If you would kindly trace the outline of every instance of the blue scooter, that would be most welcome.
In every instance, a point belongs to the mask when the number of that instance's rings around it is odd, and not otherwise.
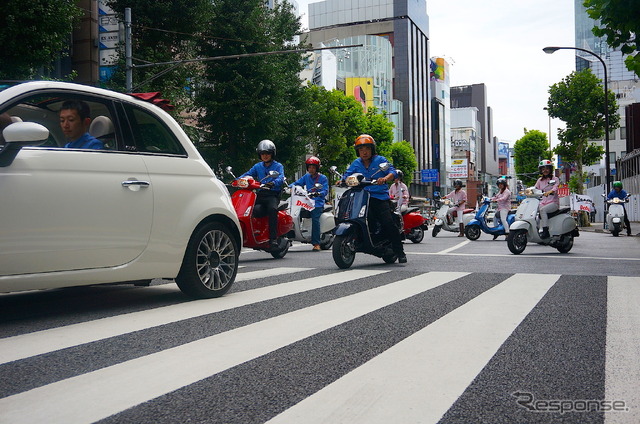
[[[480,237],[482,230],[486,233],[494,236],[494,239],[501,235],[505,235],[506,234],[504,226],[496,214],[494,218],[494,223],[497,226],[489,226],[486,219],[486,215],[489,209],[491,202],[490,198],[484,197],[483,201],[476,213],[475,218],[470,221],[465,227],[465,235],[470,240],[476,240]],[[507,223],[509,227],[515,220],[515,210],[511,210],[507,217]]]

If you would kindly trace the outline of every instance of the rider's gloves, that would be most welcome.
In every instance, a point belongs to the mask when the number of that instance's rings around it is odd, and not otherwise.
[[[268,182],[264,184],[264,186],[265,188],[269,188],[270,189],[274,187],[274,182]]]

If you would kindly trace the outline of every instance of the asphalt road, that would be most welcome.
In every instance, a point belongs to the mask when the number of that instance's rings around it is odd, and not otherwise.
[[[150,287],[115,285],[0,295],[0,423],[268,423],[557,423],[640,423],[640,237],[613,237],[607,234],[583,231],[569,254],[531,243],[521,255],[510,254],[503,237],[494,241],[486,234],[473,243],[450,232],[427,238],[420,244],[405,243],[409,263],[386,265],[381,259],[359,254],[350,270],[337,269],[329,251],[311,253],[309,245],[295,244],[285,258],[277,261],[264,252],[242,251],[238,278],[231,291],[221,299],[189,301],[172,282],[157,281]]]

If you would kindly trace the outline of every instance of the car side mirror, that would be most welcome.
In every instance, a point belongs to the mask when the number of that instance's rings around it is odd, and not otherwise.
[[[47,128],[40,124],[32,122],[16,122],[7,126],[2,133],[6,143],[0,151],[0,167],[5,167],[10,165],[23,147],[30,146],[38,146],[45,142],[49,136],[49,132]]]

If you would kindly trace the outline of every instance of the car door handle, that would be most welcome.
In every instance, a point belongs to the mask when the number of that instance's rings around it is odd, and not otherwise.
[[[146,181],[134,180],[126,180],[120,184],[124,187],[147,187],[151,184],[150,183]]]

